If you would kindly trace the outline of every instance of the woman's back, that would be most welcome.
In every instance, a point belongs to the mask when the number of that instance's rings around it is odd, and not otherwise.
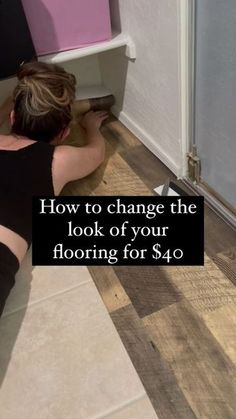
[[[49,144],[40,142],[34,142],[29,145],[17,150],[2,149],[0,144],[0,199],[1,203],[0,210],[0,215],[1,225],[5,226],[20,235],[30,246],[31,240],[31,230],[32,196],[43,195],[53,195],[54,193],[52,178],[52,164],[54,149],[55,147]]]
[[[32,218],[32,196],[43,195],[54,195],[52,172],[52,164],[54,151],[55,147],[49,144],[40,142],[36,142],[26,139],[14,141],[14,136],[0,136],[0,235],[1,241],[12,249],[14,254],[21,260],[25,252],[30,245],[32,236],[31,220]]]

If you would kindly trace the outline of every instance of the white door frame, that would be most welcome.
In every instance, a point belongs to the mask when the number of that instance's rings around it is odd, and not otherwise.
[[[194,30],[195,32],[194,24],[195,20],[194,13],[194,0],[178,0],[179,10],[180,34],[179,50],[180,70],[181,108],[181,140],[182,168],[181,177],[183,178],[187,177],[188,172],[187,161],[187,153],[191,151],[191,147],[193,140],[193,135],[194,131],[193,126],[194,104],[194,56],[193,58],[194,50]]]

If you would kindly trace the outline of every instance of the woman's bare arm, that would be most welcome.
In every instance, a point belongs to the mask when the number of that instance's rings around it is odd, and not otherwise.
[[[87,144],[82,147],[75,147],[67,145],[63,145],[56,147],[54,154],[53,173],[53,177],[55,192],[61,189],[68,182],[82,178],[90,174],[104,161],[105,153],[105,142],[103,137],[99,130],[102,123],[108,116],[107,112],[100,111],[98,112],[88,112],[83,118],[80,123],[86,132]]]

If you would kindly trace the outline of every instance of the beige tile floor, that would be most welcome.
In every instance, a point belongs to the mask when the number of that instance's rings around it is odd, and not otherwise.
[[[8,301],[0,322],[0,417],[6,419],[87,419],[91,418],[132,419],[151,419],[157,417],[142,385],[86,267],[32,267],[29,253],[17,277],[17,283]]]

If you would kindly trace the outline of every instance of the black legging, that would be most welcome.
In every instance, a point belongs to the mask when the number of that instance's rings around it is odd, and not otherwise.
[[[19,267],[19,263],[16,257],[10,250],[8,247],[0,242],[0,316],[1,316],[8,296],[15,283],[15,275]]]

